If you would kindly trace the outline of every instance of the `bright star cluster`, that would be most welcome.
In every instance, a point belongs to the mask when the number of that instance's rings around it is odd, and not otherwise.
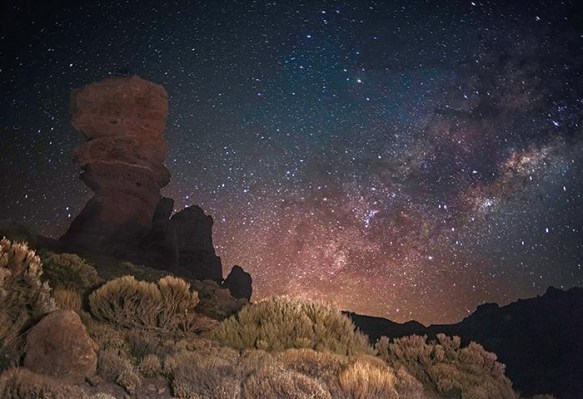
[[[503,303],[543,293],[549,285],[566,288],[583,285],[583,17],[576,1],[307,1],[110,1],[15,2],[0,8],[0,217],[25,222],[48,236],[60,236],[91,195],[72,160],[73,150],[83,139],[70,125],[69,100],[71,89],[110,76],[133,74],[164,85],[169,93],[170,113],[166,137],[171,148],[166,163],[173,178],[162,194],[174,198],[176,210],[196,203],[214,218],[214,242],[227,274],[233,264],[241,265],[254,276],[254,299],[284,294],[322,300],[348,310],[404,321],[414,319],[426,323],[458,322],[482,302]]]

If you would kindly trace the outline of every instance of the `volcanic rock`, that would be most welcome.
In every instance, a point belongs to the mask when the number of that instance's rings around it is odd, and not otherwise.
[[[227,277],[222,284],[223,288],[228,288],[230,292],[233,297],[238,299],[243,298],[250,300],[252,293],[252,278],[250,274],[246,272],[239,266],[235,265]]]
[[[200,280],[208,279],[218,282],[222,281],[222,267],[220,258],[216,256],[212,240],[212,232],[213,220],[211,216],[206,215],[200,207],[196,206],[188,207],[175,214],[171,218],[167,219],[171,205],[170,199],[163,198],[158,205],[152,225],[152,229],[141,243],[141,255],[140,262],[151,266],[168,270],[181,275]]]
[[[150,229],[153,217],[160,198],[160,189],[169,182],[170,175],[163,163],[167,152],[167,145],[163,137],[168,111],[167,91],[161,86],[133,76],[106,79],[74,91],[72,96],[73,126],[83,133],[87,141],[76,149],[74,157],[83,170],[81,178],[95,194],[61,239],[65,243],[106,253],[115,254],[136,247]]]
[[[90,337],[79,316],[73,310],[58,310],[49,314],[30,330],[26,341],[24,366],[36,373],[58,378],[69,383],[83,383],[85,378],[96,373],[98,347]]]

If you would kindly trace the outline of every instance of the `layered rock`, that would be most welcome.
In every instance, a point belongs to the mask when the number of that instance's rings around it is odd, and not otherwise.
[[[83,170],[81,178],[94,194],[60,241],[63,247],[74,249],[81,248],[111,255],[117,258],[169,271],[179,275],[200,280],[212,280],[219,284],[223,281],[221,260],[216,255],[212,240],[213,219],[197,206],[189,207],[173,215],[174,200],[160,196],[160,191],[169,181],[170,175],[164,164],[168,147],[163,137],[168,111],[167,93],[162,86],[132,76],[106,79],[74,91],[72,96],[73,126],[84,134],[87,141],[75,149],[75,160]],[[245,287],[241,295],[246,298],[250,287]]]
[[[167,144],[163,137],[168,111],[167,91],[161,86],[133,76],[107,79],[76,90],[72,94],[73,126],[83,133],[87,141],[76,149],[75,158],[83,170],[81,178],[94,193],[94,197],[89,201],[61,240],[68,244],[114,254],[137,246],[151,227],[153,217],[160,198],[160,189],[169,182],[170,175],[163,163],[167,152]]]
[[[58,310],[49,314],[30,330],[27,339],[25,351],[24,366],[36,373],[58,378],[69,383],[83,383],[85,378],[95,374],[97,365],[97,353],[98,347],[89,335],[79,316],[73,310]]]

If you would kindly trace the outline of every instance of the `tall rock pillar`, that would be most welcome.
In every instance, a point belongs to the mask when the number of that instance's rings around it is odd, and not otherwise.
[[[167,144],[163,136],[168,114],[168,98],[166,90],[160,85],[133,76],[106,79],[75,90],[72,96],[72,125],[88,139],[75,150],[75,159],[82,169],[81,179],[95,194],[74,221],[61,240],[70,245],[112,254],[122,254],[133,248],[137,248],[139,243],[151,228],[154,214],[161,196],[160,189],[169,183],[170,175],[164,163],[167,152]]]

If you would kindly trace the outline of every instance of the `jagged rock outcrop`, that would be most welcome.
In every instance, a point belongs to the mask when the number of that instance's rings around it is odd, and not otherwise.
[[[73,310],[58,310],[49,314],[30,330],[27,339],[25,351],[24,366],[36,373],[58,378],[69,383],[83,383],[86,377],[94,375],[96,371],[98,346],[90,337],[79,316]]]
[[[244,298],[250,300],[252,293],[252,278],[250,274],[246,272],[239,266],[235,265],[227,277],[223,282],[222,287],[228,289],[233,297],[239,299]]]
[[[178,274],[200,280],[211,280],[219,282],[222,280],[222,267],[220,259],[216,255],[212,240],[212,232],[213,220],[211,216],[206,215],[200,207],[196,206],[188,207],[170,217],[173,201],[167,198],[162,198],[159,203],[154,217],[151,230],[141,243],[140,262],[154,267],[166,269]]]
[[[136,247],[150,229],[155,211],[160,199],[160,189],[169,182],[170,175],[163,163],[167,152],[167,144],[163,137],[168,111],[167,91],[161,86],[133,76],[106,79],[74,91],[72,96],[73,126],[83,133],[87,141],[76,149],[75,158],[83,170],[81,178],[95,194],[77,217],[61,240],[67,244],[113,254]]]

